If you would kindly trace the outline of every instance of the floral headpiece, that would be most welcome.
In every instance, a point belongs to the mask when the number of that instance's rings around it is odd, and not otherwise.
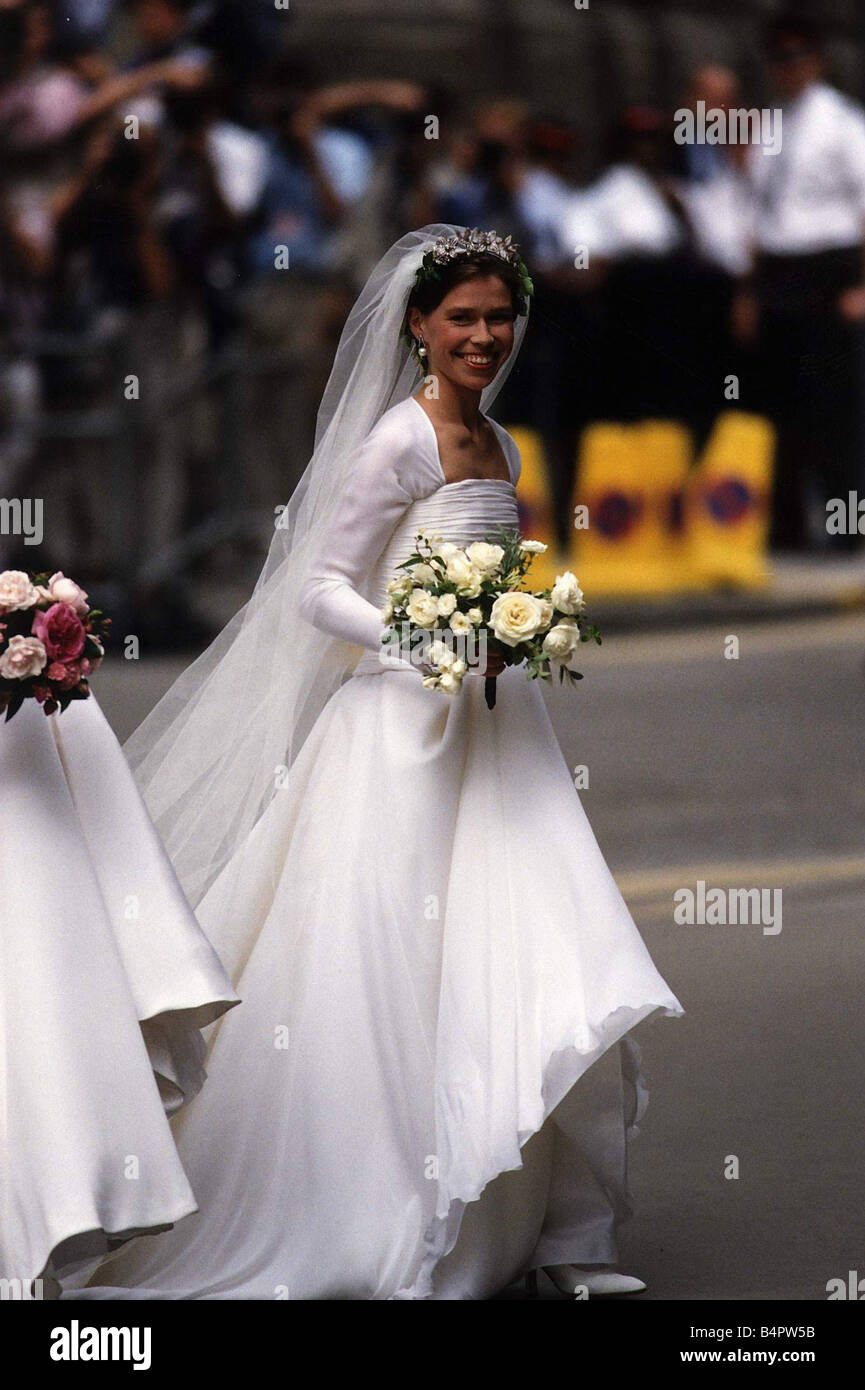
[[[533,295],[534,287],[527,268],[511,235],[502,238],[493,230],[488,231],[472,228],[448,237],[439,237],[424,255],[415,277],[415,288],[429,281],[440,278],[442,267],[457,259],[485,254],[496,256],[516,268],[520,278],[520,289],[515,292],[515,305],[518,316],[527,313],[527,300]],[[406,324],[402,333],[417,358],[417,342]]]

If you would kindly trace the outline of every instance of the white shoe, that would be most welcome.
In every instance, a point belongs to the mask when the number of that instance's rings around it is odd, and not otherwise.
[[[544,1267],[544,1272],[559,1291],[570,1296],[585,1290],[589,1297],[600,1297],[643,1292],[647,1287],[646,1283],[638,1278],[607,1269],[591,1270],[568,1264]]]

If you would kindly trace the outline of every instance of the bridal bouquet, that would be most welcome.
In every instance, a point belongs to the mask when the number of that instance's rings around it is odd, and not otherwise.
[[[100,665],[104,652],[103,644],[111,620],[88,606],[86,592],[62,573],[30,575],[23,571],[9,570],[0,572],[0,710],[9,721],[28,697],[41,703],[46,715],[65,710],[71,701],[89,697],[88,676]]]
[[[574,574],[569,571],[557,576],[552,588],[534,591],[522,586],[534,555],[546,550],[544,543],[522,539],[516,530],[501,530],[497,539],[475,542],[464,549],[427,532],[417,533],[415,552],[404,561],[387,587],[388,598],[381,611],[386,627],[382,635],[383,644],[402,643],[419,652],[425,672],[423,686],[456,695],[464,677],[486,641],[497,642],[506,665],[525,665],[527,678],[550,680],[556,668],[561,681],[583,679],[570,664],[581,642],[601,639],[599,629],[584,617],[584,595]],[[495,705],[495,677],[486,677],[485,697],[489,709]]]

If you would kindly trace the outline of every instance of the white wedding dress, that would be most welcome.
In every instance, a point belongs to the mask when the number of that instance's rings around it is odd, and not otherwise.
[[[229,970],[244,1003],[216,1027],[205,1090],[173,1126],[201,1210],[158,1239],[144,1238],[102,1266],[96,1284],[68,1296],[96,1298],[485,1299],[535,1265],[616,1262],[616,1225],[628,1212],[625,1149],[646,1101],[636,1044],[627,1034],[643,1019],[683,1011],[652,962],[597,846],[555,737],[540,686],[512,667],[498,679],[496,708],[485,707],[482,679],[471,674],[456,697],[424,689],[417,669],[379,660],[380,608],[387,582],[423,527],[464,545],[517,522],[517,444],[496,425],[512,478],[444,482],[432,422],[411,397],[387,411],[366,439],[358,472],[304,587],[314,624],[367,649],[325,706],[278,795],[199,905],[198,918]]]
[[[20,1280],[24,1291],[40,1274],[61,1275],[93,1265],[106,1251],[138,1232],[162,1230],[196,1210],[196,1200],[175,1148],[167,1117],[197,1093],[205,1079],[202,1028],[239,1001],[219,961],[197,924],[150,819],[120,747],[93,695],[50,718],[30,699],[0,731],[0,1277]]]

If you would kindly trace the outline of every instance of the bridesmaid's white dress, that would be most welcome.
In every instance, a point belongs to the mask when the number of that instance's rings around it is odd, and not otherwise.
[[[120,748],[94,696],[48,718],[34,701],[27,701],[9,723],[0,723],[0,1278],[20,1280],[24,1289],[41,1274],[65,1275],[90,1264],[136,1232],[162,1230],[196,1210],[196,1200],[175,1148],[167,1117],[197,1093],[205,1079],[203,1028],[239,1000],[185,899]]]
[[[499,678],[496,708],[486,709],[481,678],[471,675],[456,698],[423,688],[417,669],[379,660],[380,608],[387,581],[423,527],[464,545],[517,522],[517,444],[497,425],[512,478],[445,482],[431,422],[418,402],[409,398],[387,412],[362,445],[356,480],[305,587],[311,621],[367,649],[320,715],[283,789],[200,904],[198,918],[226,964],[244,1003],[216,1027],[205,1090],[173,1126],[201,1210],[164,1236],[139,1240],[104,1265],[95,1284],[70,1297],[236,1299],[484,1299],[538,1264],[616,1262],[616,1225],[629,1213],[625,1151],[646,1100],[632,1029],[643,1020],[683,1010],[655,968],[597,846],[555,737],[540,686],[512,667]]]

